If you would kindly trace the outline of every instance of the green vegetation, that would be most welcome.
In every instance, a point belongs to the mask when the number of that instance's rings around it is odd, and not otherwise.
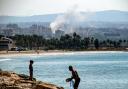
[[[78,34],[74,33],[72,35],[66,34],[65,35],[60,37],[61,38],[56,38],[46,39],[42,36],[32,35],[17,35],[9,37],[9,38],[13,39],[16,43],[16,46],[19,47],[27,48],[31,50],[33,49],[37,49],[52,50],[56,49],[59,50],[82,50],[95,49],[99,50],[97,49],[105,48],[109,49],[109,48],[113,49],[112,48],[116,49],[119,48],[123,48],[127,46],[122,46],[122,43],[127,45],[128,44],[128,40],[120,40],[114,41],[109,39],[105,40],[101,40],[103,41],[93,38],[94,37],[81,38]]]

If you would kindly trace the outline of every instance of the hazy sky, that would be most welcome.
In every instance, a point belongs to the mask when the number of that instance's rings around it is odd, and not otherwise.
[[[75,5],[79,6],[78,7],[78,10],[81,11],[93,11],[110,10],[119,10],[128,11],[128,0],[0,0],[0,15],[6,15],[17,16],[34,15],[46,14],[57,13],[65,12],[66,10]]]

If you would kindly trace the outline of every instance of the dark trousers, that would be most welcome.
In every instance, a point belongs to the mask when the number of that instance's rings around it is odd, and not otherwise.
[[[77,80],[76,78],[74,85],[74,89],[78,89],[79,84],[80,82],[80,78],[78,78]]]
[[[28,72],[30,73],[30,75],[29,79],[32,80],[33,78],[33,71]]]

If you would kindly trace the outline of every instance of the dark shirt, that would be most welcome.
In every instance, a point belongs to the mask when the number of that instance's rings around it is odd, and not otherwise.
[[[77,71],[72,71],[72,78],[71,76],[72,80],[74,77],[75,80],[79,79],[79,75],[78,75]]]
[[[33,71],[33,67],[31,63],[29,66],[29,70],[32,71]]]

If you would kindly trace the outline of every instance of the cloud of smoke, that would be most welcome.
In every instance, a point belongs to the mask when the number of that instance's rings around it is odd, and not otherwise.
[[[54,20],[56,21],[53,21],[50,25],[51,28],[53,33],[55,33],[56,30],[61,30],[65,32],[66,33],[71,33],[76,31],[77,29],[75,28],[78,28],[81,22],[83,22],[87,20],[87,19],[90,15],[90,13],[86,13],[86,15],[84,12],[84,14],[78,11],[77,7],[78,9],[78,6],[76,5],[74,6],[68,10],[67,11],[67,12],[62,15],[60,15]]]

